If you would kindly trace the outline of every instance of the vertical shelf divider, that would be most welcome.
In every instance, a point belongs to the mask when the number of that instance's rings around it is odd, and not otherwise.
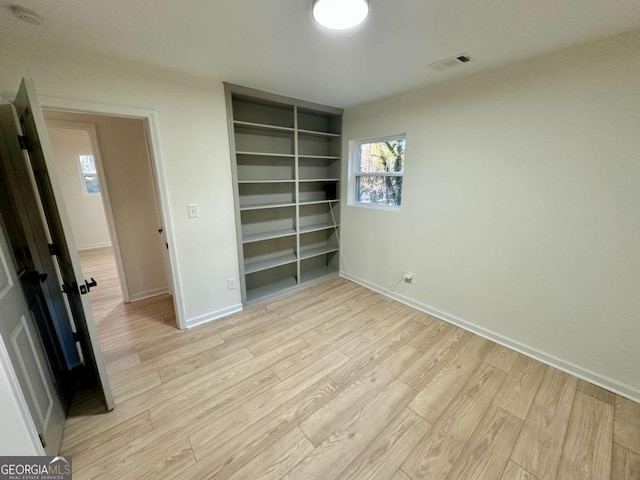
[[[300,178],[299,173],[299,155],[298,122],[297,105],[294,105],[294,135],[295,175],[296,215],[295,219],[296,229],[296,252],[297,260],[296,264],[297,268],[297,274],[296,279],[299,286],[301,283],[301,272],[300,229],[300,193],[299,182]]]

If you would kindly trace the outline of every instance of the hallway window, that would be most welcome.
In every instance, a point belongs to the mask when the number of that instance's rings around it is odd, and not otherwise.
[[[91,155],[80,155],[79,159],[84,189],[86,194],[99,194],[101,191],[94,157]]]

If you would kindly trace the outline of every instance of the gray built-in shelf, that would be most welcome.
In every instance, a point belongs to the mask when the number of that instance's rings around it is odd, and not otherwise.
[[[242,299],[244,305],[256,303],[324,280],[337,275],[339,270],[339,186],[341,167],[341,150],[342,110],[258,91],[225,83],[229,125],[238,237]]]

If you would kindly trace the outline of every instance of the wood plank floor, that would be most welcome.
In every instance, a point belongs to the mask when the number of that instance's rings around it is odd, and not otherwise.
[[[163,296],[128,305],[122,303],[109,248],[82,254],[83,267],[101,282],[91,297],[116,401],[115,411],[104,414],[100,400],[89,392],[80,393],[73,403],[64,433],[62,454],[73,455],[75,479],[177,478],[182,479],[314,479],[587,480],[640,480],[640,405],[618,396],[347,281],[339,278],[185,332],[176,330],[171,297]]]

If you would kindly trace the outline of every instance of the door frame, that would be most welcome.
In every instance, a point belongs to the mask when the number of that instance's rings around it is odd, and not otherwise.
[[[164,233],[168,245],[169,271],[169,280],[173,294],[173,299],[177,328],[183,330],[187,328],[182,289],[179,273],[177,256],[174,247],[176,243],[168,200],[167,187],[161,154],[158,132],[156,111],[151,109],[108,104],[73,99],[38,95],[38,97],[42,108],[59,110],[74,113],[84,113],[138,119],[144,121],[147,135],[147,140],[151,160],[153,180],[156,186],[158,208],[163,225]],[[13,102],[15,95],[2,95],[6,101]]]
[[[110,238],[113,249],[124,302],[130,302],[130,296],[123,262],[121,252],[119,239],[111,205],[111,201],[101,155],[95,124],[88,122],[56,120],[45,119],[48,128],[57,128],[61,129],[85,131],[88,133],[96,165],[97,173],[101,190],[101,197],[103,205]]]

